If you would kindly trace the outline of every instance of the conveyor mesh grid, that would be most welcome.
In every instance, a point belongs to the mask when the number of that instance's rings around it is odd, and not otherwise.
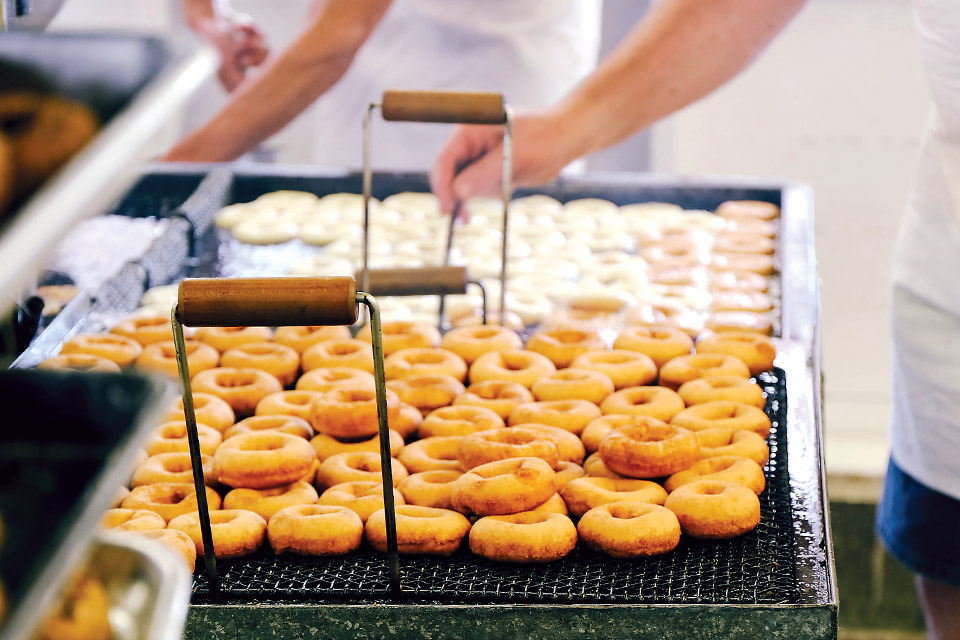
[[[545,565],[512,565],[491,562],[462,550],[449,558],[401,556],[401,580],[404,597],[411,602],[567,603],[750,604],[789,604],[800,599],[794,568],[795,561],[786,444],[786,388],[783,370],[775,369],[758,377],[768,397],[766,411],[771,418],[770,459],[765,469],[767,487],[760,497],[762,516],[759,526],[749,534],[728,541],[706,542],[683,536],[677,549],[663,556],[637,560],[616,560],[580,545],[567,558]],[[386,560],[366,545],[356,552],[339,558],[306,558],[294,556],[277,556],[264,552],[242,559],[218,562],[226,602],[280,601],[294,602],[330,600],[363,602],[389,599]],[[207,578],[198,571],[194,589],[193,603],[210,602]]]

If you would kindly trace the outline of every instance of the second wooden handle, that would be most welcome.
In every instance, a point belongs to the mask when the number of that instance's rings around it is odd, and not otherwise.
[[[504,99],[502,94],[497,93],[441,91],[386,90],[383,95],[381,111],[384,119],[390,121],[401,121],[497,125],[505,123]]]
[[[460,266],[440,267],[404,268],[370,270],[368,287],[370,295],[379,296],[453,295],[465,293],[468,281],[466,267]],[[357,279],[361,280],[363,272],[357,272]]]

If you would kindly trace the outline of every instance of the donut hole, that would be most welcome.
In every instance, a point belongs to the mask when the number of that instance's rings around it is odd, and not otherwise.
[[[254,385],[257,380],[256,374],[249,372],[236,371],[234,372],[226,372],[222,373],[216,377],[215,382],[218,386],[226,388],[236,388]]]
[[[176,487],[169,490],[165,493],[159,493],[152,496],[152,501],[157,504],[172,505],[177,505],[193,495],[193,491],[182,487]]]
[[[185,459],[180,457],[168,458],[162,460],[161,465],[164,471],[171,473],[180,473],[192,470],[192,464],[189,458]]]
[[[220,331],[228,333],[239,333],[245,331],[248,327],[220,327]]]
[[[699,370],[707,370],[721,367],[724,362],[723,356],[710,354],[701,354],[699,358],[691,362],[692,367]]]
[[[277,350],[273,345],[263,344],[252,344],[239,347],[242,352],[250,356],[269,356],[275,354]]]
[[[548,334],[562,344],[572,344],[584,341],[588,335],[581,331],[573,330],[563,330]]]
[[[408,333],[414,325],[412,323],[404,322],[395,322],[386,324],[381,327],[381,331],[383,335],[404,335]]]
[[[355,354],[360,350],[360,345],[348,344],[339,343],[341,344],[335,344],[330,346],[329,351],[330,355],[345,356]]]
[[[598,354],[591,359],[596,363],[615,364],[624,364],[630,362],[638,358],[632,355],[613,353],[608,353],[604,354]]]
[[[136,329],[147,327],[156,327],[169,324],[169,320],[163,317],[156,317],[152,318],[138,318],[133,320],[133,324]]]
[[[511,371],[519,371],[527,369],[529,367],[529,363],[521,354],[505,354],[502,359],[504,369]]]
[[[495,442],[512,445],[526,445],[539,439],[535,434],[500,431],[492,438]]]
[[[104,334],[102,335],[97,335],[88,337],[89,342],[99,344],[119,346],[126,346],[129,344],[125,339],[113,337],[109,335]]]
[[[725,490],[725,486],[715,485],[705,485],[698,488],[697,492],[701,495],[710,496],[716,496],[722,494]]]
[[[347,390],[342,390],[338,395],[340,400],[344,402],[369,402],[376,399],[376,394],[374,391],[359,389],[351,389]]]
[[[434,353],[419,353],[410,355],[405,359],[412,364],[428,364],[432,365],[445,363],[446,359],[442,354]]]
[[[186,425],[167,425],[161,429],[159,434],[162,439],[169,440],[176,440],[186,438]]]
[[[590,374],[584,371],[579,371],[567,369],[558,372],[553,376],[555,380],[574,382],[586,380],[592,377]]]
[[[521,525],[532,525],[544,523],[554,515],[549,513],[531,511],[527,511],[503,517],[509,522]]]
[[[612,517],[619,520],[628,520],[636,518],[646,514],[647,511],[639,509],[635,504],[625,503],[616,503],[608,505],[607,510]]]
[[[480,340],[492,338],[500,334],[497,329],[489,328],[478,328],[473,331],[473,337]]]
[[[642,395],[644,396],[634,396],[629,398],[630,404],[634,406],[640,406],[648,404],[653,401],[653,398],[648,396]]]

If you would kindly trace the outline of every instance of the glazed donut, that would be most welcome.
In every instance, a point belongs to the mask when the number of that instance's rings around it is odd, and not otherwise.
[[[266,372],[278,379],[283,387],[290,386],[296,380],[300,362],[299,354],[292,348],[272,342],[257,342],[244,344],[230,349],[222,354],[221,363],[222,367],[233,367],[239,369],[258,369]]]
[[[267,523],[263,518],[252,511],[235,509],[229,510],[210,511],[209,516],[215,557],[219,560],[240,557],[252,553],[261,547],[266,533]],[[182,531],[190,537],[196,546],[198,555],[204,555],[204,549],[198,513],[194,512],[178,516],[170,521],[167,528]]]
[[[214,454],[213,470],[220,482],[232,487],[259,489],[289,484],[297,481],[309,472],[316,458],[313,448],[303,438],[276,431],[257,431],[234,436],[221,444]]]
[[[370,436],[379,433],[379,422],[376,392],[366,389],[353,390],[341,389],[326,392],[313,400],[311,411],[311,424],[317,432],[344,439],[352,439]],[[397,394],[387,388],[386,393],[387,415],[388,420],[397,420],[400,410],[400,403]]]
[[[68,338],[62,345],[61,354],[67,355],[78,354],[85,354],[97,356],[112,361],[122,368],[133,364],[143,351],[141,345],[133,339],[124,336],[111,334],[84,334],[80,333]]]
[[[731,401],[719,400],[695,405],[681,412],[671,420],[671,424],[694,431],[721,427],[736,431],[743,430],[752,431],[764,438],[768,437],[771,429],[771,422],[768,416],[760,409],[755,406]]]
[[[725,201],[718,206],[715,213],[725,219],[731,219],[748,218],[769,221],[778,218],[780,214],[780,210],[778,206],[769,202],[742,200],[740,201]]]
[[[190,572],[193,572],[195,568],[197,551],[194,543],[187,534],[181,531],[172,529],[165,529],[161,530],[155,530],[131,532],[124,533],[123,535],[135,536],[154,540],[170,549],[179,556],[183,558]]]
[[[585,456],[585,449],[579,437],[567,430],[543,424],[531,423],[523,423],[510,428],[530,430],[541,433],[555,445],[557,449],[559,461],[572,462],[576,464],[582,463]]]
[[[592,453],[598,451],[601,440],[614,428],[628,424],[633,424],[637,422],[636,416],[631,414],[608,414],[593,419],[584,429],[580,434],[581,439],[587,452]]]
[[[713,250],[726,253],[765,254],[769,255],[775,253],[775,242],[766,235],[729,230],[718,234],[714,237]]]
[[[504,421],[494,412],[481,406],[465,405],[443,407],[432,412],[425,418],[419,429],[420,438],[450,436],[464,436],[474,432],[505,427]]]
[[[667,479],[664,484],[665,491],[672,492],[682,485],[699,480],[716,480],[739,483],[751,489],[755,494],[760,495],[765,487],[765,478],[762,468],[754,461],[748,458],[733,456],[718,456],[703,459],[693,465],[688,469],[674,474]]]
[[[755,273],[743,271],[720,271],[718,272],[712,272],[709,282],[711,288],[720,291],[746,291],[767,292],[769,288],[768,278]]]
[[[470,531],[469,540],[470,550],[475,554],[495,561],[523,563],[555,561],[565,556],[574,549],[577,541],[577,529],[568,517],[554,513],[528,511],[509,515],[483,517],[475,523]]]
[[[666,500],[665,506],[677,516],[683,533],[695,538],[712,539],[723,539],[735,537],[753,530],[760,521],[760,505],[756,494],[744,485],[732,482],[725,482],[717,480],[698,480],[681,486],[674,490]]]
[[[349,368],[362,370],[372,374],[374,370],[372,349],[371,345],[360,340],[347,339],[345,340],[331,340],[320,342],[309,347],[302,353],[302,366],[305,373],[317,368]]]
[[[257,431],[277,431],[306,439],[310,439],[314,434],[312,427],[305,420],[289,415],[256,415],[245,419],[226,429],[223,433],[223,439],[225,440],[239,434]]]
[[[749,458],[761,466],[765,465],[769,457],[769,449],[763,438],[755,432],[743,430],[738,432],[723,428],[717,428],[696,432],[696,436],[700,445],[700,459],[723,456],[736,456]]]
[[[468,387],[464,393],[455,399],[454,406],[462,405],[483,407],[494,412],[503,420],[507,420],[514,409],[521,404],[534,401],[533,395],[526,386],[519,383],[493,379],[489,379],[482,382],[475,382]]]
[[[546,356],[557,368],[564,368],[569,367],[573,360],[578,356],[589,351],[607,351],[607,345],[597,332],[588,331],[574,327],[567,326],[538,331],[531,336],[527,343],[527,350]]]
[[[136,510],[148,510],[154,512],[168,523],[175,517],[186,513],[198,511],[198,504],[195,488],[192,483],[157,483],[159,484],[144,485],[133,488],[121,504],[122,508]],[[221,501],[220,496],[211,488],[205,487],[208,507],[211,511],[220,509]]]
[[[411,405],[401,402],[398,415],[396,419],[387,421],[390,429],[399,433],[404,440],[410,439],[413,435],[417,433],[422,424],[424,418],[419,410]]]
[[[431,437],[422,439],[405,446],[398,455],[398,459],[410,473],[415,473],[433,470],[460,470],[458,451],[462,436],[449,436],[445,437]]]
[[[254,414],[257,405],[263,398],[272,393],[282,391],[283,387],[276,377],[260,369],[247,368],[217,367],[196,374],[191,381],[193,390],[214,395],[228,403],[236,415],[246,417]]]
[[[653,386],[632,387],[616,391],[605,399],[600,408],[604,414],[626,414],[636,416],[648,416],[667,422],[684,409],[684,403],[678,394],[674,391],[665,387]]]
[[[383,484],[379,481],[365,480],[347,482],[334,485],[325,490],[319,499],[318,504],[343,507],[352,511],[365,523],[373,513],[384,508]],[[395,505],[405,505],[405,497],[395,488],[393,492]]]
[[[479,356],[491,351],[510,351],[522,349],[522,341],[518,334],[509,328],[492,325],[481,325],[477,326],[466,326],[452,329],[445,334],[441,342],[441,347],[456,354],[464,360],[467,365],[471,365]]]
[[[135,362],[136,367],[143,370],[159,372],[174,378],[179,378],[179,371],[174,341],[156,342],[144,346],[142,353]],[[204,343],[187,339],[185,343],[188,371],[191,377],[203,371],[217,367],[220,359],[220,354],[212,347]]]
[[[407,503],[413,505],[447,509],[453,509],[452,496],[453,483],[463,474],[458,470],[433,470],[412,474],[404,479],[397,488]]]
[[[670,510],[662,506],[637,502],[618,502],[595,507],[583,515],[577,526],[579,537],[588,547],[618,558],[648,557],[669,552],[679,544],[681,529],[677,516]]]
[[[464,513],[483,516],[490,515],[503,515],[531,510],[545,502],[556,493],[555,473],[547,463],[538,458],[526,457],[501,460],[481,465],[460,476],[452,485],[452,502],[455,509]]]
[[[228,403],[215,395],[201,392],[193,389],[193,397],[194,413],[197,421],[222,432],[235,423],[235,413]],[[177,400],[173,407],[164,414],[162,421],[185,421],[182,395]]]
[[[515,426],[526,423],[534,423],[556,427],[575,434],[579,434],[592,421],[601,415],[601,411],[593,404],[585,400],[556,400],[525,403],[517,406],[509,416],[509,426]]]
[[[755,291],[738,290],[732,291],[717,291],[712,292],[711,296],[710,309],[715,312],[730,311],[746,311],[760,313],[771,311],[773,307],[773,300],[769,295]]]
[[[554,372],[556,368],[552,362],[545,356],[530,351],[514,350],[515,351],[489,352],[478,357],[470,367],[471,390],[478,383],[492,380],[518,383],[529,389],[540,378]]]
[[[624,350],[638,352],[648,356],[659,369],[668,361],[676,357],[690,354],[693,348],[693,340],[684,332],[676,328],[659,326],[648,326],[644,327],[629,327],[619,334],[613,344],[613,350]]]
[[[396,507],[396,534],[399,554],[431,555],[450,555],[456,551],[471,528],[470,523],[463,515],[451,510],[411,505],[401,505]],[[376,550],[382,552],[387,551],[386,518],[382,508],[370,516],[365,525],[366,538]]]
[[[314,399],[324,395],[319,392],[307,390],[295,390],[291,391],[281,391],[272,393],[264,397],[257,405],[255,412],[256,416],[283,415],[296,417],[306,421],[311,418],[311,407]]]
[[[172,326],[169,317],[161,316],[150,316],[146,317],[135,317],[126,319],[111,327],[110,333],[124,336],[134,340],[144,347],[159,342],[172,342],[174,338]]]
[[[351,338],[349,327],[343,326],[283,326],[276,329],[273,336],[273,341],[293,349],[299,354],[303,354],[307,349],[317,343],[332,340],[347,340]]]
[[[429,324],[405,321],[388,321],[381,324],[383,350],[384,356],[388,356],[401,349],[418,348],[438,348],[441,343],[440,333],[436,327]],[[366,324],[357,334],[357,339],[367,342],[371,342],[371,332],[370,325]]]
[[[466,378],[467,367],[462,358],[451,352],[437,348],[417,348],[415,349],[401,349],[395,352],[385,359],[384,368],[386,379],[392,379],[425,375],[449,375],[461,382]]]
[[[319,461],[323,461],[332,456],[342,453],[365,452],[380,453],[380,441],[379,434],[374,434],[370,439],[355,441],[342,441],[325,434],[317,434],[310,441]],[[391,455],[396,457],[404,447],[403,437],[396,431],[390,430],[389,435]]]
[[[750,370],[743,361],[735,357],[721,354],[695,354],[676,357],[662,366],[660,370],[660,384],[675,391],[684,383],[694,379],[716,375],[736,375],[745,378],[750,378]]]
[[[382,484],[382,468],[379,454],[372,452],[352,452],[333,455],[322,462],[317,472],[316,484],[318,489],[331,487],[338,484],[360,481],[374,481]],[[398,460],[391,458],[391,465],[393,476],[393,486],[396,487],[402,480],[408,476],[408,472]]]
[[[696,342],[696,353],[716,353],[734,356],[746,363],[749,368],[751,375],[755,376],[772,368],[777,349],[770,338],[755,332],[735,332],[731,331],[701,336]]]
[[[557,463],[557,467],[555,475],[555,481],[559,492],[566,484],[575,479],[586,476],[586,472],[583,467],[578,464],[568,461],[561,460]]]
[[[667,424],[652,418],[644,418],[635,424],[621,426],[613,430],[601,441],[599,453],[604,463],[610,470],[628,477],[641,478],[650,478],[667,476],[687,468],[699,459],[699,444],[695,435],[688,430]]]
[[[476,432],[463,437],[460,444],[458,455],[462,468],[468,470],[489,462],[511,458],[524,457],[537,457],[546,461],[551,467],[555,467],[559,459],[559,452],[555,442],[543,432],[515,427]]]
[[[688,407],[714,401],[724,400],[747,404],[763,409],[766,405],[766,398],[763,391],[759,385],[751,380],[737,376],[712,376],[704,378],[699,378],[685,383],[679,388],[678,393]]]
[[[710,256],[709,267],[716,271],[747,271],[764,276],[768,276],[774,273],[775,267],[773,256],[758,254],[727,253],[719,252],[713,252]]]
[[[344,507],[325,505],[303,504],[284,508],[269,519],[267,530],[268,541],[276,554],[290,553],[312,556],[332,556],[345,554],[358,548],[363,540],[363,522],[356,513]]]
[[[768,335],[772,329],[772,321],[767,314],[745,311],[719,311],[710,314],[705,323],[705,328],[713,332],[754,332],[759,334]]]
[[[236,488],[227,493],[223,499],[223,509],[243,509],[252,511],[268,521],[275,513],[284,508],[296,505],[316,504],[319,495],[310,483],[298,481],[285,485],[261,489],[243,488]]]
[[[270,328],[264,327],[202,327],[197,329],[194,334],[194,339],[208,344],[222,354],[232,348],[251,343],[270,341],[273,334]]]
[[[131,481],[133,487],[144,485],[160,483],[192,483],[194,480],[192,472],[192,463],[189,451],[161,453],[149,457],[139,464],[134,471]],[[201,461],[205,485],[215,485],[218,481],[212,470],[212,455],[201,454]]]
[[[44,370],[60,370],[86,372],[100,372],[115,373],[120,372],[120,367],[114,362],[103,357],[87,354],[75,353],[73,354],[63,354],[51,357],[41,362],[36,368]]]
[[[296,390],[302,390],[322,392],[326,392],[338,389],[347,389],[351,390],[362,389],[375,390],[375,379],[371,373],[356,368],[340,367],[321,367],[305,372],[296,383]]]
[[[453,376],[447,375],[429,375],[416,375],[387,381],[387,388],[396,393],[401,402],[414,406],[425,416],[436,409],[447,406],[453,403],[454,399],[465,391],[463,384]]]
[[[559,491],[570,511],[577,516],[581,516],[591,509],[604,504],[619,502],[641,502],[662,505],[667,498],[668,492],[658,484],[652,481],[618,477],[581,477],[570,482]]]
[[[189,451],[186,422],[181,421],[167,421],[155,428],[144,444],[144,449],[149,456],[165,453],[182,452]],[[197,429],[200,448],[202,454],[212,455],[220,445],[222,440],[221,433],[204,424],[197,422]]]
[[[533,384],[531,390],[537,400],[542,401],[571,400],[580,399],[598,405],[615,389],[613,383],[607,375],[594,371],[583,369],[577,369],[573,367],[557,371],[542,378]]]
[[[597,351],[581,354],[571,363],[571,368],[598,372],[607,376],[613,384],[615,390],[631,387],[651,384],[657,378],[657,366],[650,357],[640,352],[621,349],[617,349],[610,351]]]
[[[125,531],[136,531],[159,530],[166,528],[166,522],[155,512],[148,510],[138,510],[119,508],[106,510],[100,521],[100,529],[113,529]]]

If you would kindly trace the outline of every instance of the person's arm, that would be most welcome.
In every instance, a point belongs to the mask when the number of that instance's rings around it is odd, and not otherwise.
[[[355,55],[388,9],[393,0],[318,0],[312,11],[313,19],[290,46],[265,67],[261,74],[244,82],[236,91],[227,105],[208,123],[179,142],[163,159],[171,161],[223,161],[235,159],[285,126],[339,80],[349,67]]]
[[[263,63],[269,52],[262,33],[249,16],[233,10],[228,0],[182,0],[182,6],[187,26],[201,38],[213,44],[220,53],[220,66],[218,70],[218,78],[225,89],[230,92],[243,81],[248,68],[257,66]]]
[[[661,0],[602,64],[555,107],[518,114],[515,124],[514,185],[533,185],[552,179],[570,161],[614,144],[712,92],[745,68],[803,6],[805,0]],[[500,189],[502,127],[473,126],[458,127],[438,156],[431,171],[431,183],[444,211],[451,211],[455,201],[478,195],[495,195]]]

